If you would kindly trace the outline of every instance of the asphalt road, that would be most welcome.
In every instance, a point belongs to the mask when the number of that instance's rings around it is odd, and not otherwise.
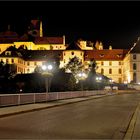
[[[100,98],[72,104],[51,108],[33,112],[2,118],[0,118],[0,139],[28,139],[35,139],[33,140],[42,139],[122,139],[124,136],[128,126],[130,120],[140,100],[140,94],[124,94],[122,95],[117,95]]]

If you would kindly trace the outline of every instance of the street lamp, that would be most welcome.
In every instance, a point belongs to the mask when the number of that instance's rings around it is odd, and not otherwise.
[[[87,78],[87,74],[85,72],[81,72],[79,73],[78,74],[78,80],[81,81],[81,88],[83,92],[83,81]]]
[[[98,91],[99,89],[99,84],[102,80],[102,77],[101,76],[97,76],[96,78],[97,86]]]
[[[109,80],[111,89],[112,91],[113,86],[113,82],[115,81],[111,79]]]
[[[48,93],[49,92],[50,84],[49,77],[53,76],[52,75],[51,70],[52,72],[53,67],[50,63],[49,65],[42,65],[42,74],[45,78],[45,84],[46,92]]]

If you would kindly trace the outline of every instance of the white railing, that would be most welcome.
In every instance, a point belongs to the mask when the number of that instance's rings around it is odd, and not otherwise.
[[[1,94],[0,97],[0,107],[4,106],[19,105],[27,104],[31,103],[35,103],[51,101],[65,99],[81,97],[96,95],[101,94],[105,94],[108,92],[104,90],[97,91],[97,90],[95,91],[83,91],[67,92],[59,92],[43,93],[30,93],[14,94]]]

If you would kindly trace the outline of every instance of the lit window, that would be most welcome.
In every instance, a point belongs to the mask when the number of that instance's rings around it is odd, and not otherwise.
[[[28,67],[30,64],[30,62],[27,62]]]
[[[122,74],[122,70],[120,68],[119,70],[119,74]]]
[[[6,59],[6,63],[9,63],[9,61],[10,60]]]
[[[136,63],[134,63],[133,66],[133,70],[136,70],[137,68]]]
[[[37,62],[34,62],[35,67],[37,64]]]
[[[112,64],[111,60],[109,63],[110,67]]]
[[[11,62],[14,63],[14,59],[11,59]]]
[[[109,69],[109,74],[112,74],[112,69]]]
[[[133,57],[133,59],[136,59],[136,54],[134,54]]]
[[[101,74],[104,74],[104,69],[101,69]]]
[[[102,60],[101,65],[104,65],[104,62]]]
[[[119,61],[119,65],[121,65],[121,61]]]
[[[120,84],[121,82],[122,84],[122,79],[121,78],[118,79]]]

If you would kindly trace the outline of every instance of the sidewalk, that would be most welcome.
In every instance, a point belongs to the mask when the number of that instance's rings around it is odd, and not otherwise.
[[[140,138],[140,101],[133,115],[128,127],[127,131],[123,140],[139,140]]]
[[[97,98],[99,98],[112,95],[114,94],[104,94],[102,95],[95,95],[87,97],[83,97],[70,99],[60,100],[55,101],[47,102],[32,104],[23,105],[17,106],[4,107],[0,108],[0,118],[3,117],[9,116],[12,115],[19,114],[27,112],[35,111],[43,109],[45,109],[49,108],[63,105],[68,104],[74,103],[76,102],[80,102],[85,100],[89,100]]]

